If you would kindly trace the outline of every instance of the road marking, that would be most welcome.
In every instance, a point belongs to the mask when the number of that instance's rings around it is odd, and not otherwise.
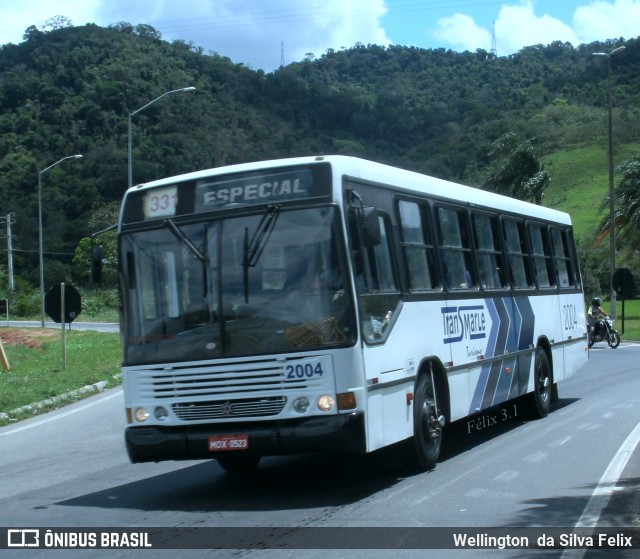
[[[507,470],[493,478],[494,481],[509,482],[513,480],[519,476],[519,473],[515,471],[511,470]]]
[[[612,495],[617,488],[617,484],[626,466],[634,451],[640,442],[640,422],[628,436],[618,450],[600,479],[575,526],[577,528],[595,528],[602,512],[608,504]],[[561,559],[580,559],[584,557],[587,549],[567,549],[561,554]]]
[[[3,432],[0,432],[0,437],[6,436],[17,433],[49,423],[73,414],[92,407],[101,402],[106,401],[122,394],[122,389],[119,389],[118,391],[92,402],[65,412],[52,415],[44,419]]]
[[[532,463],[538,463],[542,462],[547,459],[548,455],[548,453],[543,451],[538,451],[530,455],[525,458],[526,461]]]

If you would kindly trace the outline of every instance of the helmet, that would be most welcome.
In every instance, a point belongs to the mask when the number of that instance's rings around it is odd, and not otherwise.
[[[600,307],[602,303],[601,299],[598,297],[593,297],[591,301],[592,306],[595,306]]]

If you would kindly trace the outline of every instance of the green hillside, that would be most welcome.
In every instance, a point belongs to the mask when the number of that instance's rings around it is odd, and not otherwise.
[[[122,22],[104,29],[93,24],[40,31],[34,26],[27,29],[22,43],[0,45],[0,216],[12,216],[13,269],[21,287],[39,286],[38,178],[42,178],[45,286],[65,281],[88,282],[90,242],[85,243],[84,259],[74,259],[79,246],[93,233],[110,227],[128,181],[128,138],[132,136],[131,166],[134,183],[233,163],[326,153],[355,155],[476,187],[483,184],[494,162],[493,142],[510,132],[530,142],[537,157],[541,157],[552,180],[543,203],[569,211],[574,217],[578,238],[586,243],[601,218],[600,204],[607,191],[607,65],[592,54],[626,46],[613,63],[613,125],[617,142],[616,165],[640,150],[640,38],[608,40],[574,47],[562,42],[528,47],[509,57],[497,57],[481,49],[471,52],[362,44],[282,67],[272,73],[254,71],[223,56],[180,41],[167,43],[153,27]],[[41,176],[40,172],[73,154],[83,154],[82,160],[57,166]],[[189,86],[191,93],[165,96]],[[0,264],[0,290],[5,285]]]
[[[571,214],[577,240],[590,243],[594,236],[595,229],[608,211],[608,205],[603,209],[602,205],[609,189],[607,145],[600,147],[594,146],[564,149],[545,156],[541,158],[551,178],[551,183],[545,193],[544,205],[562,210]],[[640,142],[619,146],[614,156],[614,168],[623,161],[640,152]],[[615,174],[614,181],[618,181]]]

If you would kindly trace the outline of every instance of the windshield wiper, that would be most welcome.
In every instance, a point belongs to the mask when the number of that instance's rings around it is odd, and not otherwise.
[[[191,240],[179,229],[171,219],[165,219],[164,222],[172,232],[195,257],[202,262],[205,263],[207,262],[207,256],[195,246]]]
[[[243,278],[245,298],[245,303],[248,303],[248,268],[255,267],[260,258],[263,251],[276,224],[280,209],[280,205],[270,204],[266,209],[249,242],[249,229],[245,226],[244,245],[243,268]]]

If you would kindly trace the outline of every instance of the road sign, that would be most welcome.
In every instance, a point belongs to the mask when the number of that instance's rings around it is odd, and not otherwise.
[[[70,324],[80,314],[82,309],[81,296],[77,289],[71,285],[65,284],[61,284],[50,289],[45,296],[45,310],[47,314],[55,323],[63,323],[62,308],[62,289],[64,289],[64,324]]]
[[[626,268],[617,268],[613,276],[613,287],[616,292],[619,299],[622,300],[632,299],[635,295],[636,290],[634,277],[630,269]]]

